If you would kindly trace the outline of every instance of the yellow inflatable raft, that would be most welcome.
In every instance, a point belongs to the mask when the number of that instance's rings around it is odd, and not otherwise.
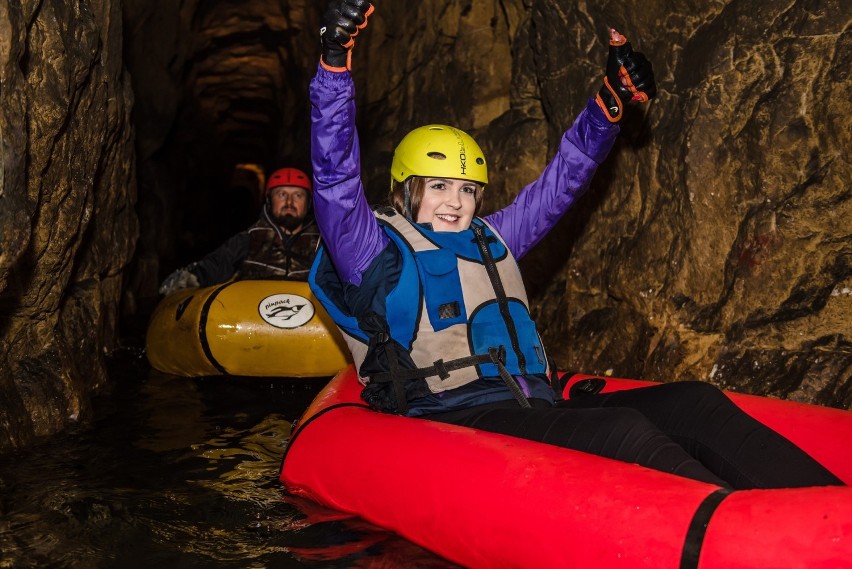
[[[216,375],[302,377],[332,376],[351,361],[344,342],[333,322],[314,296],[305,282],[273,280],[247,280],[229,282],[211,287],[180,290],[163,299],[155,309],[148,327],[146,339],[147,356],[153,368],[166,373],[190,377]]]

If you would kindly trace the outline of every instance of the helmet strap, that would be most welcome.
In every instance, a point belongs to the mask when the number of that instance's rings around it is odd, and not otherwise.
[[[403,183],[404,195],[404,214],[406,218],[413,221],[410,206],[410,193],[409,186],[411,178],[407,178]]]

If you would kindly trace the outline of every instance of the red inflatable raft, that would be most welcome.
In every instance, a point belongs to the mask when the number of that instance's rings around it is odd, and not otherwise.
[[[292,494],[305,497],[337,510],[358,515],[466,567],[593,568],[676,568],[721,569],[783,567],[838,569],[852,566],[852,487],[826,487],[728,492],[720,487],[613,460],[530,441],[455,426],[370,411],[359,399],[360,387],[352,366],[343,371],[321,392],[303,416],[284,456],[280,479]],[[847,483],[852,482],[852,412],[752,396],[728,394],[743,409],[796,443]],[[650,383],[608,378],[605,391],[643,386]],[[575,382],[593,376],[572,376],[565,391]]]

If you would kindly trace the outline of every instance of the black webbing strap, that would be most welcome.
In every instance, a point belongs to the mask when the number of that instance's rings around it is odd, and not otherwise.
[[[391,371],[378,373],[370,376],[370,382],[390,382],[398,380],[410,380],[438,376],[443,380],[449,377],[450,372],[467,367],[495,362],[491,355],[484,355],[468,356],[445,362],[441,359],[434,362],[432,366],[412,369],[401,369],[394,358],[390,356],[392,349],[395,356],[396,351],[389,342],[386,349],[390,360],[394,359],[392,364],[389,360]]]
[[[522,408],[531,408],[531,405],[528,399],[526,398],[516,380],[508,371],[503,363],[497,357],[497,350],[494,348],[489,348],[489,353],[492,357],[500,375],[509,390]]]
[[[563,391],[563,386],[561,381],[553,359],[548,356],[547,358],[547,362],[550,373],[550,382],[554,395],[554,400],[557,402],[564,400]]]
[[[510,313],[508,299],[486,237],[484,228],[476,223],[472,228],[477,246],[482,257],[484,266],[496,296],[498,306],[510,338],[511,344],[516,356],[520,372],[523,376],[527,373],[525,357],[520,347],[520,343],[514,321]]]
[[[390,369],[391,380],[393,384],[399,412],[403,414],[408,410],[407,399],[403,383],[399,375],[401,371],[398,364],[398,358],[396,349],[392,341],[385,344],[386,352]]]
[[[700,553],[704,538],[712,516],[723,500],[733,493],[731,489],[720,488],[707,496],[698,507],[688,528],[679,569],[697,569],[699,563]]]
[[[505,350],[503,346],[489,348],[489,353],[485,355],[468,356],[449,361],[437,360],[432,366],[412,369],[401,369],[398,364],[397,351],[392,342],[387,342],[386,349],[390,371],[373,375],[369,378],[371,383],[393,382],[398,408],[402,414],[408,409],[403,382],[418,379],[435,376],[445,379],[449,376],[449,372],[466,367],[487,363],[492,363],[497,367],[498,373],[514,397],[522,408],[531,408],[530,404],[514,377],[510,374],[504,364],[505,358]]]
[[[428,377],[437,376],[443,380],[449,377],[451,371],[485,363],[490,363],[494,360],[491,355],[468,356],[447,362],[440,359],[428,367],[411,369],[404,369],[399,366],[399,359],[397,347],[387,333],[381,333],[372,337],[370,341],[370,348],[374,349],[379,345],[383,345],[388,362],[389,371],[375,374],[369,376],[370,383],[393,383],[398,411],[403,414],[408,410],[407,399],[404,382]],[[505,352],[501,351],[502,356],[505,356]]]

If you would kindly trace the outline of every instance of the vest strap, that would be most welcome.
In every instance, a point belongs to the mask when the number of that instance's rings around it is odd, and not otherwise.
[[[404,413],[408,410],[407,399],[404,388],[403,380],[400,376],[403,370],[399,369],[397,351],[393,342],[386,342],[385,347],[390,369],[391,380],[393,384],[397,402],[397,407],[400,413]]]
[[[548,356],[547,360],[550,373],[550,384],[554,394],[554,400],[557,402],[564,401],[563,392],[563,387],[559,377],[555,362]]]
[[[408,408],[404,390],[402,382],[434,376],[444,379],[449,376],[449,372],[466,367],[487,363],[496,365],[499,375],[522,408],[531,408],[531,405],[513,376],[509,373],[504,364],[505,360],[505,350],[503,346],[489,348],[487,355],[479,355],[460,358],[446,362],[441,359],[434,362],[432,366],[413,369],[402,369],[398,366],[395,347],[389,342],[386,346],[391,371],[380,373],[370,376],[370,382],[383,383],[392,382],[396,393],[398,409],[404,414]]]
[[[498,372],[509,390],[522,408],[531,408],[531,405],[528,399],[526,398],[516,380],[508,371],[502,361],[496,358],[495,349],[493,348],[489,348],[489,353],[497,366]],[[500,348],[503,349],[502,345]]]
[[[527,374],[525,357],[521,349],[516,327],[509,310],[507,297],[486,237],[484,228],[479,225],[473,225],[473,231],[476,242],[483,260],[484,265],[498,302],[499,309],[504,321],[511,340],[512,347],[516,355],[521,374]]]
[[[496,363],[490,354],[463,357],[445,362],[441,359],[434,362],[432,366],[410,369],[400,369],[390,353],[395,348],[389,348],[388,353],[391,371],[378,373],[370,376],[370,381],[379,383],[410,380],[436,376],[443,378],[449,377],[449,372],[468,367],[488,363]],[[501,345],[500,349],[505,353]]]

